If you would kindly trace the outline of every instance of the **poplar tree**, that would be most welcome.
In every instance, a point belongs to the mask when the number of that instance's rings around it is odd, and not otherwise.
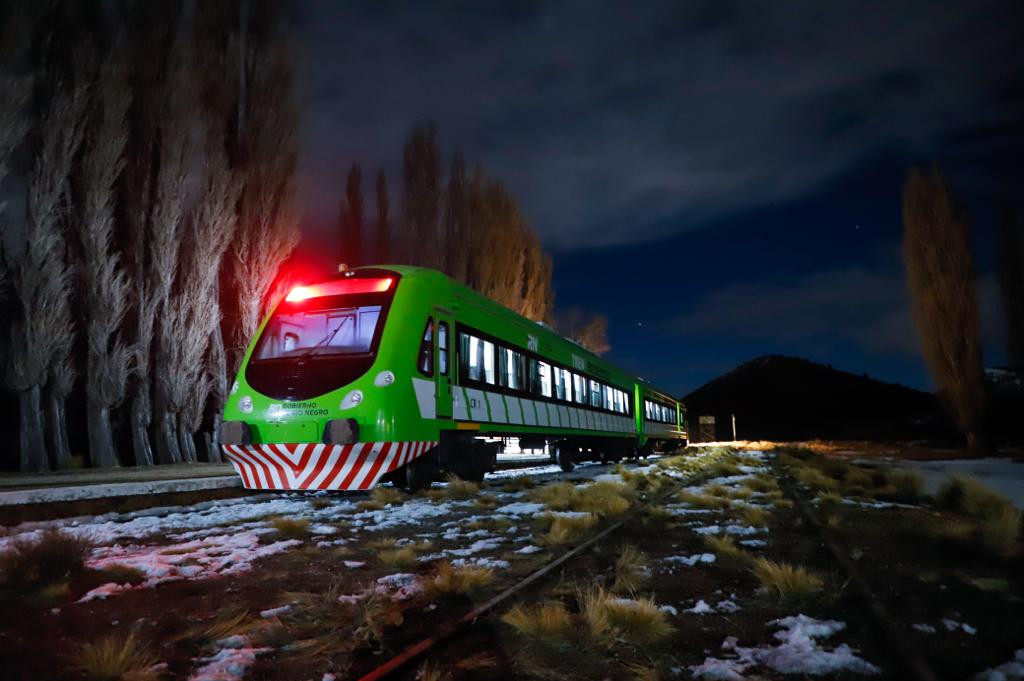
[[[375,240],[374,256],[378,264],[387,264],[391,257],[389,246],[391,237],[390,232],[389,213],[390,207],[386,177],[383,170],[379,170],[377,176],[375,185],[376,205],[377,212],[375,224]]]
[[[436,129],[432,123],[426,122],[415,126],[409,134],[403,152],[403,177],[402,218],[406,238],[403,250],[407,262],[430,268],[445,269],[446,248],[441,242],[439,231],[442,195],[441,153],[438,146]]]
[[[128,282],[120,254],[114,243],[116,186],[125,165],[124,152],[127,139],[126,115],[131,99],[127,81],[127,65],[122,43],[118,39],[93,74],[94,99],[89,121],[89,130],[76,178],[78,213],[76,225],[80,243],[84,326],[86,341],[85,385],[87,400],[87,424],[90,461],[95,466],[114,466],[119,464],[112,430],[110,412],[121,404],[125,396],[131,361],[131,351],[119,332],[129,307]]]
[[[969,451],[976,456],[986,452],[985,427],[986,394],[981,357],[980,329],[976,277],[970,246],[970,225],[957,205],[940,171],[934,167],[928,170],[915,169],[910,172],[903,190],[903,254],[914,319],[920,336],[924,356],[937,386],[939,397],[955,423],[965,434]]]
[[[241,73],[237,104],[237,122],[228,134],[233,141],[230,157],[233,169],[240,174],[240,192],[236,238],[230,250],[230,281],[235,313],[230,325],[233,369],[237,371],[244,353],[264,314],[284,293],[284,286],[276,285],[280,268],[298,244],[300,234],[295,206],[294,174],[297,156],[298,111],[293,98],[293,61],[290,40],[278,20],[281,10],[280,3],[264,2],[250,5],[247,30],[240,43]]]
[[[82,141],[88,92],[82,85],[70,85],[49,74],[50,78],[37,79],[35,96],[39,113],[33,131],[33,151],[27,186],[27,214],[20,243],[5,251],[12,292],[16,300],[18,315],[9,326],[10,340],[5,374],[8,386],[18,393],[20,413],[20,469],[28,473],[49,470],[43,414],[42,391],[48,380],[52,381],[55,361],[63,360],[62,353],[72,344],[74,331],[70,317],[70,295],[72,271],[65,258],[66,244],[59,218],[68,200],[68,184],[74,158]],[[67,453],[65,449],[57,458],[57,465],[65,465]],[[50,428],[62,429],[65,424],[50,418]],[[59,433],[50,441],[66,442],[66,434]]]
[[[346,184],[345,199],[339,210],[339,225],[342,243],[341,262],[354,266],[366,264],[368,260],[366,252],[363,217],[362,173],[358,163],[353,163],[347,175]]]
[[[1001,245],[999,259],[999,280],[1002,291],[1007,321],[1007,338],[1009,355],[1012,363],[1018,372],[1024,373],[1024,221],[1019,214],[1007,209],[1004,214],[1001,226]]]

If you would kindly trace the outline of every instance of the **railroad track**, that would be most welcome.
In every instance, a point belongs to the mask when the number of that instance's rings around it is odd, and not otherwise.
[[[856,567],[839,537],[820,522],[813,510],[797,489],[793,480],[786,470],[784,475],[777,470],[780,465],[776,463],[776,475],[783,493],[794,503],[808,525],[814,529],[847,579],[854,587],[881,631],[887,647],[909,676],[916,681],[937,681],[937,676],[891,615],[888,610],[867,581]]]
[[[373,681],[385,678],[402,669],[421,656],[465,631],[470,626],[481,618],[485,617],[532,585],[548,576],[555,570],[592,549],[645,510],[666,500],[681,488],[700,483],[711,475],[703,471],[680,480],[658,491],[653,497],[631,509],[617,520],[594,536],[542,566],[526,577],[470,611],[439,626],[436,634],[421,639],[407,646],[397,654],[371,671],[360,677],[358,681]]]

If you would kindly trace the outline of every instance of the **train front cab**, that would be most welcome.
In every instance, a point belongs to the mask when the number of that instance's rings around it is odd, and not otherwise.
[[[448,360],[433,339],[439,313],[424,301],[438,299],[437,283],[446,280],[441,274],[415,268],[358,268],[335,280],[294,288],[263,323],[250,346],[227,401],[221,433],[222,450],[249,489],[370,490],[382,478],[423,468],[413,464],[437,448],[440,420],[421,418],[422,401],[428,394],[432,415],[442,418],[445,402],[441,380],[436,399],[432,376],[427,391],[416,380],[433,373],[430,365]],[[422,356],[424,346],[431,348],[427,357]]]

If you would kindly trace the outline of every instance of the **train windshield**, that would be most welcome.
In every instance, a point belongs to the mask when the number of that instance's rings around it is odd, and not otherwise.
[[[362,305],[364,306],[278,312],[267,324],[253,356],[257,360],[278,359],[330,355],[355,355],[369,353],[382,315],[382,305]]]

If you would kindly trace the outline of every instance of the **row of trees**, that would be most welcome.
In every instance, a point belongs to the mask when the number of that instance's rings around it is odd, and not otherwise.
[[[470,171],[462,153],[453,153],[445,169],[435,127],[428,122],[413,127],[404,145],[400,213],[391,217],[386,176],[379,170],[375,182],[375,215],[367,216],[361,166],[356,163],[349,170],[338,220],[342,246],[341,258],[346,264],[405,263],[438,269],[526,317],[552,325],[560,333],[599,354],[608,352],[607,319],[574,309],[557,312],[553,309],[552,264],[513,196],[500,180],[490,177],[479,166]]]
[[[977,278],[971,246],[971,228],[969,220],[937,167],[911,170],[905,184],[903,195],[903,254],[914,319],[921,338],[924,357],[936,383],[938,397],[954,422],[964,433],[969,451],[978,455],[988,452],[992,446],[988,426],[989,395],[983,367]],[[1000,280],[1008,323],[1010,358],[1017,370],[1024,373],[1024,222],[1008,210],[1003,222],[1000,255]]]
[[[529,318],[549,322],[552,312],[551,261],[524,217],[517,202],[501,181],[488,176],[479,166],[471,171],[461,153],[453,154],[445,170],[435,127],[428,123],[415,126],[407,137],[403,153],[401,205],[398,217],[391,219],[386,180],[382,172],[376,178],[376,214],[372,225],[365,224],[361,166],[354,164],[348,173],[345,195],[339,214],[343,260],[350,265],[387,262],[412,264],[437,269]]]
[[[10,2],[3,7],[0,118],[0,181],[10,171],[3,222],[3,311],[11,323],[3,348],[5,384],[19,396],[20,469],[31,472],[67,466],[71,456],[65,404],[79,381],[85,386],[89,461],[98,466],[198,460],[197,442],[209,460],[220,460],[216,420],[227,394],[227,377],[276,294],[277,272],[300,238],[293,203],[297,113],[292,96],[292,53],[275,0],[68,2]],[[9,209],[23,201],[24,211]]]

